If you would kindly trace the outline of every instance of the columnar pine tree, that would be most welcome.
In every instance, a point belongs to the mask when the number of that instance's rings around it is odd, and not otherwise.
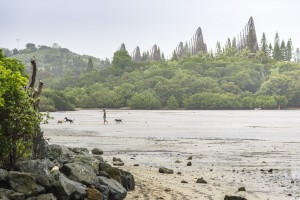
[[[292,57],[293,48],[291,39],[289,39],[287,43],[286,50],[286,60],[289,61],[293,58]]]
[[[94,68],[94,67],[91,57],[89,57],[89,59],[87,67],[87,72],[89,72],[93,70]]]
[[[300,62],[300,51],[298,47],[295,52],[294,59],[295,62]]]
[[[260,50],[266,55],[268,55],[268,46],[265,34],[264,32],[261,39],[260,48]]]
[[[283,39],[280,46],[281,58],[280,60],[284,60],[285,62],[286,58],[286,48],[284,40]]]
[[[274,41],[273,55],[273,59],[278,60],[276,61],[281,60],[282,57],[280,47],[280,42],[278,33],[276,33]]]

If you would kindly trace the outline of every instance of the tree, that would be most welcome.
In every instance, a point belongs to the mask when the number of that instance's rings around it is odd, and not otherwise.
[[[31,156],[34,144],[34,140],[37,136],[37,131],[40,121],[40,115],[33,107],[35,100],[28,95],[25,89],[28,80],[24,74],[24,65],[15,59],[5,58],[0,50],[0,80],[1,78],[0,91],[1,96],[0,100],[0,166],[11,168],[17,160]]]
[[[31,52],[33,52],[37,50],[37,48],[35,44],[31,43],[27,43],[26,45],[26,49],[30,51]]]
[[[92,63],[92,59],[90,56],[89,59],[87,67],[87,72],[89,72],[93,70],[94,68],[93,61]]]
[[[292,56],[293,48],[291,39],[289,39],[287,43],[286,50],[286,61],[290,61],[292,58]]]
[[[281,58],[280,60],[285,60],[286,62],[286,48],[284,40],[283,39],[280,46],[280,50]]]
[[[268,46],[265,34],[264,32],[261,39],[260,50],[266,55],[268,55]]]
[[[176,98],[172,95],[168,100],[167,103],[167,107],[170,109],[177,109],[179,105]]]
[[[176,52],[175,51],[174,49],[172,56],[171,61],[178,61],[178,57]]]
[[[118,50],[120,51],[116,51],[114,54],[112,62],[112,66],[118,69],[124,69],[130,67],[132,67],[133,63],[131,58],[127,51],[125,50]]]
[[[296,62],[300,62],[300,51],[298,47],[295,52],[294,61]]]
[[[216,55],[218,56],[222,54],[222,51],[220,42],[217,42],[216,47]]]
[[[274,41],[273,55],[273,59],[277,60],[277,61],[281,60],[282,56],[280,48],[280,46],[279,42],[280,42],[278,33],[276,33]]]

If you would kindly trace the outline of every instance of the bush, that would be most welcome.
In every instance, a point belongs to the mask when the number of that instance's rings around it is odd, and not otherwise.
[[[129,106],[134,109],[158,109],[162,107],[161,103],[158,97],[155,93],[156,92],[150,91],[149,90],[141,93],[136,93],[129,101]]]

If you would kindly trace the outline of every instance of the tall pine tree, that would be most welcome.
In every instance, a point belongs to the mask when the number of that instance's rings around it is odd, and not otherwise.
[[[273,59],[278,60],[276,61],[281,60],[282,57],[280,47],[280,42],[278,33],[276,33],[274,41],[273,55]]]
[[[87,67],[87,72],[91,71],[95,68],[94,67],[91,57],[89,57],[89,59]]]
[[[261,39],[260,47],[260,51],[261,51],[266,55],[268,55],[268,46],[265,34],[264,32]]]
[[[289,61],[291,60],[293,55],[292,56],[293,49],[292,42],[290,38],[287,43],[286,50],[286,60]]]

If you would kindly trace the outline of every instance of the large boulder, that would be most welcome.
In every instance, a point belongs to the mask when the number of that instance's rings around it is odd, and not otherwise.
[[[67,147],[62,145],[58,145],[52,144],[54,145],[47,145],[46,148],[46,157],[48,158],[52,161],[58,161],[58,163],[66,163],[70,162],[69,159],[75,155],[77,155]]]
[[[103,150],[102,150],[98,148],[93,148],[92,150],[92,154],[101,155],[103,155]]]
[[[33,174],[32,175],[35,179],[37,183],[45,187],[49,187],[50,185],[50,173],[51,169],[55,166],[50,160],[46,159],[44,160],[32,160],[18,161],[15,166],[20,171],[25,172]]]
[[[173,170],[171,169],[166,168],[164,167],[160,167],[159,169],[159,173],[172,174],[173,174]]]
[[[78,156],[78,155],[73,157],[73,162],[80,162],[91,167],[94,171],[96,173],[100,172],[99,171],[99,166],[100,162],[104,162],[102,157],[100,156],[96,156],[98,157],[87,155],[89,156]]]
[[[113,179],[109,179],[105,177],[98,177],[99,183],[108,187],[109,193],[108,199],[111,200],[121,200],[125,198],[127,194],[127,190],[117,181]],[[96,186],[95,186],[96,188],[98,187]]]
[[[15,191],[18,192],[23,193],[27,196],[32,196],[37,194],[37,189],[38,187],[34,178],[30,173],[26,173],[13,171],[10,171],[8,175],[10,188]]]
[[[87,148],[82,148],[77,147],[73,148],[70,148],[68,149],[78,155],[82,155],[85,156],[89,155],[89,152]]]
[[[97,177],[97,175],[91,167],[82,163],[66,163],[68,164],[64,164],[60,169],[60,173],[61,172],[67,176],[70,179],[74,181],[79,182],[86,185],[90,185],[94,184],[97,180],[96,175]]]
[[[109,167],[111,168],[107,168],[105,171],[110,177],[116,180],[120,183],[121,183],[123,187],[127,190],[134,190],[135,186],[135,183],[134,178],[132,174],[128,172],[114,167]]]
[[[50,192],[51,192],[57,197],[59,197],[59,199],[64,200],[73,199],[71,200],[83,199],[86,195],[86,186],[82,184],[69,179],[63,174],[56,170],[57,171],[53,171],[52,174],[53,178],[52,178],[50,183],[51,185]]]
[[[88,187],[87,190],[87,199],[90,200],[103,200],[103,196],[101,192],[100,193],[97,189],[96,190],[94,186],[90,186],[92,187]]]

